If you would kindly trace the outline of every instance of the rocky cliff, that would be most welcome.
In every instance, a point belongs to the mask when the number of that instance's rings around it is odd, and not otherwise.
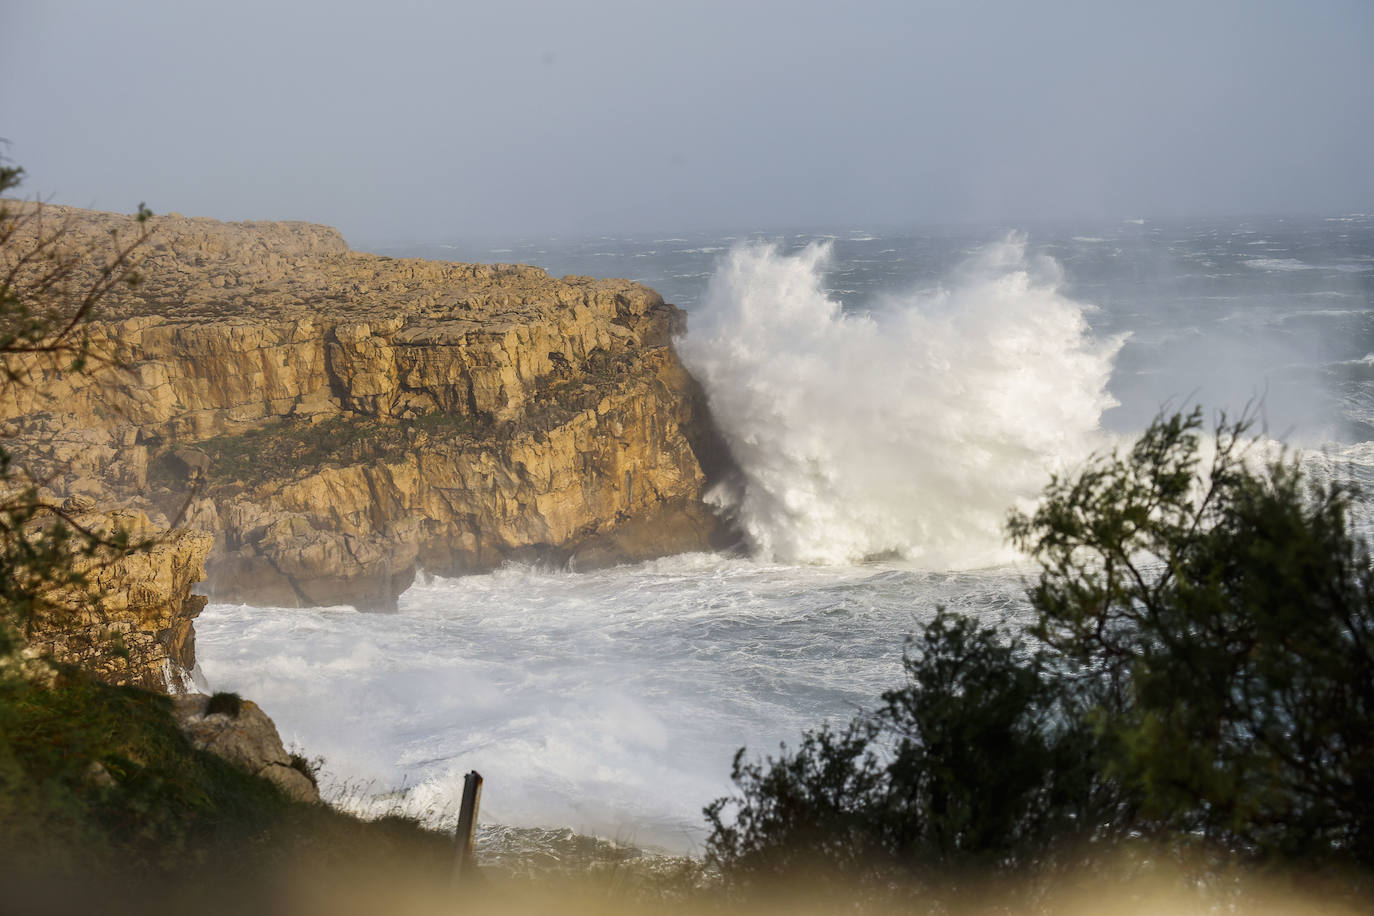
[[[207,601],[191,591],[204,577],[204,563],[213,542],[208,534],[181,529],[170,531],[156,529],[142,511],[78,514],[75,518],[87,529],[108,533],[123,532],[140,548],[112,560],[97,556],[78,556],[74,566],[86,577],[85,587],[65,587],[49,594],[26,639],[31,652],[82,667],[109,684],[136,686],[158,692],[179,692],[189,687],[189,673],[195,664],[193,621]]]
[[[94,358],[82,374],[36,355],[13,367],[28,384],[9,387],[0,412],[20,459],[39,473],[53,499],[81,495],[146,511],[158,522],[176,521],[216,537],[207,565],[209,591],[215,599],[293,606],[343,603],[388,608],[420,568],[441,575],[485,570],[511,557],[587,566],[722,546],[730,535],[701,502],[702,488],[729,462],[708,421],[704,398],[673,352],[669,338],[682,328],[683,314],[651,290],[628,281],[549,276],[539,268],[395,259],[353,252],[333,229],[298,223],[227,223],[174,216],[153,218],[136,288],[114,290],[88,334]],[[113,214],[49,207],[51,219],[67,219],[69,241],[99,248],[130,222]]]

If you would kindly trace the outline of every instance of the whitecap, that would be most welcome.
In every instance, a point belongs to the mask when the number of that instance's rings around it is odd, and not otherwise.
[[[1093,340],[1084,317],[1085,307],[1058,292],[1063,277],[1055,261],[1028,256],[1023,236],[984,248],[935,293],[912,293],[871,303],[867,314],[848,314],[823,286],[830,246],[814,244],[791,256],[768,244],[734,248],[713,278],[679,350],[707,391],[713,413],[741,469],[740,481],[711,493],[713,502],[736,515],[757,555],[795,562],[842,563],[890,551],[942,568],[968,568],[1008,558],[1001,529],[1007,508],[1037,495],[1053,469],[1082,456],[1095,445],[1101,412],[1115,403],[1105,389],[1121,338]]]
[[[1243,264],[1252,268],[1276,271],[1296,271],[1317,269],[1314,265],[1307,264],[1295,258],[1261,258],[1244,260]]]

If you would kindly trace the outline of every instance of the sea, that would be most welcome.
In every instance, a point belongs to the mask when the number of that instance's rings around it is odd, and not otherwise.
[[[688,330],[677,349],[702,384],[742,473],[709,497],[745,531],[748,556],[690,554],[592,572],[516,565],[456,580],[422,576],[389,615],[342,608],[288,609],[211,603],[197,622],[198,675],[207,689],[235,691],[263,705],[290,746],[321,762],[326,797],[361,814],[410,814],[442,828],[455,822],[465,772],[484,775],[481,816],[488,848],[522,837],[536,846],[580,833],[669,854],[701,854],[707,833],[702,807],[729,792],[733,756],[765,757],[823,723],[841,724],[902,682],[904,642],[941,606],[1017,627],[1028,618],[1024,592],[1037,571],[1004,541],[1007,512],[1030,508],[1052,473],[1072,473],[1090,454],[1122,447],[1158,414],[1201,404],[1208,416],[1251,417],[1261,448],[1299,460],[1313,477],[1374,485],[1374,214],[878,230],[859,226],[393,244],[369,249],[396,256],[540,265],[551,273],[634,278],[688,311]],[[1362,501],[1355,521],[1367,534],[1374,512]]]

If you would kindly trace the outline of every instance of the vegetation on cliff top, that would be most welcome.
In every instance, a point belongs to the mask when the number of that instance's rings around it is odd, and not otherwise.
[[[399,459],[418,448],[481,446],[484,441],[505,439],[522,432],[539,433],[567,421],[573,415],[596,407],[635,367],[636,355],[630,351],[611,354],[598,346],[576,374],[564,356],[550,353],[557,371],[540,379],[525,415],[519,423],[496,423],[486,414],[472,415],[434,411],[403,419],[337,415],[320,418],[276,418],[241,432],[223,434],[193,443],[210,459],[203,484],[212,491],[252,488],[268,482],[286,480],[325,468]],[[176,456],[187,443],[167,442],[149,464],[150,482],[176,492],[186,486],[185,463]]]
[[[247,488],[317,472],[324,467],[344,467],[360,463],[395,460],[433,438],[457,446],[475,441],[486,428],[482,421],[464,416],[434,412],[409,420],[332,416],[316,421],[300,419],[277,419],[240,433],[221,435],[197,442],[194,446],[210,459],[204,482],[210,492]],[[149,465],[150,482],[176,492],[188,483],[183,461],[176,456],[184,446],[170,443]]]

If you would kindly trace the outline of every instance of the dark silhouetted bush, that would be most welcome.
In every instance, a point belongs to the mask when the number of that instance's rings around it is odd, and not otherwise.
[[[1307,481],[1291,458],[1261,462],[1244,423],[1219,423],[1209,460],[1202,461],[1201,412],[1158,418],[1127,453],[1096,456],[1075,476],[1054,478],[1034,514],[1013,514],[1008,527],[1013,542],[1042,565],[1028,596],[1036,618],[1025,637],[941,610],[907,649],[908,683],[842,729],[809,732],[796,750],[754,763],[737,754],[732,775],[738,793],[708,806],[708,855],[736,885],[825,873],[948,884],[966,874],[1015,873],[1104,857],[1126,839],[1236,861],[1306,869],[1374,871],[1374,578],[1367,549],[1350,528],[1351,488]]]

